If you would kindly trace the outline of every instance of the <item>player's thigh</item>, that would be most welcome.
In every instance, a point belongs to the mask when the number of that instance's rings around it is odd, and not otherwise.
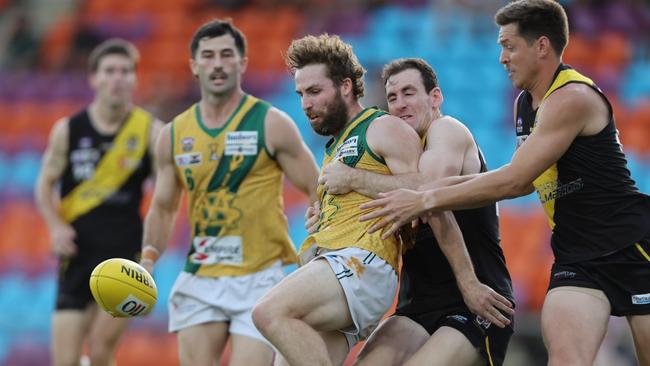
[[[96,346],[113,348],[116,345],[119,338],[128,327],[128,318],[115,318],[99,308],[97,304],[93,304],[92,307],[96,308],[91,323],[89,337],[91,347]]]
[[[332,365],[336,366],[343,365],[350,351],[350,347],[346,336],[341,331],[329,331],[325,332],[319,332],[319,334],[325,343],[327,348],[327,351],[331,361]],[[275,366],[291,366],[280,353],[276,353],[274,363]]]
[[[636,315],[627,317],[631,330],[634,342],[639,365],[644,366],[650,366],[650,315]]]
[[[301,319],[311,326],[320,331],[327,331],[345,328],[352,324],[352,320],[344,292],[326,259],[317,259],[298,269],[283,280],[264,296],[260,300],[256,306],[254,318],[277,315]]]
[[[475,348],[465,335],[458,330],[447,326],[443,326],[436,330],[422,347],[412,356],[408,360],[405,364],[411,366],[427,364],[433,366],[455,365],[462,366],[467,366],[480,365],[485,363],[477,348]]]
[[[52,319],[52,340],[51,347],[54,366],[74,365],[78,362],[81,354],[84,338],[88,332],[93,313],[93,309],[89,307],[83,310],[69,309],[56,310],[53,314]]]
[[[347,337],[340,331],[335,330],[333,331],[321,332],[319,333],[326,345],[327,349],[329,355],[333,365],[342,365],[346,359],[349,352],[350,348]]]
[[[426,343],[430,336],[426,330],[419,324],[406,316],[391,316],[382,322],[377,329],[373,332],[364,345],[359,354],[355,365],[403,365],[420,347]]]
[[[228,334],[229,324],[225,322],[210,322],[191,326],[179,330],[177,334],[179,351],[179,357],[181,365],[186,366],[191,366],[212,365],[219,359],[228,339]]]
[[[551,289],[546,297],[542,310],[542,330],[544,340],[549,352],[549,357],[551,361],[555,359],[568,359],[578,362],[592,363],[595,357],[606,332],[611,310],[610,304],[602,291],[588,288],[568,286]]]
[[[232,351],[229,364],[231,366],[268,366],[273,363],[274,355],[274,351],[268,343],[252,337],[238,334],[231,334]]]

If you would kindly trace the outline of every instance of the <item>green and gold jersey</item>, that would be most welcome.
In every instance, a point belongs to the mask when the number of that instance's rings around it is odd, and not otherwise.
[[[173,156],[178,174],[188,193],[192,241],[184,270],[202,276],[237,276],[249,274],[263,269],[277,260],[287,264],[296,262],[296,255],[288,235],[287,222],[283,209],[282,190],[283,174],[278,164],[268,151],[265,143],[264,126],[265,117],[271,105],[250,95],[245,95],[237,109],[222,128],[208,129],[201,119],[199,104],[194,105],[174,119],[172,129]]]
[[[368,233],[368,229],[380,219],[363,222],[359,222],[359,217],[371,210],[359,210],[360,205],[372,199],[354,191],[343,195],[334,195],[328,194],[323,185],[319,185],[317,193],[320,199],[321,213],[317,232],[308,236],[302,245],[301,252],[315,244],[322,248],[334,250],[349,247],[356,247],[368,250],[388,262],[397,271],[400,252],[400,243],[394,236],[385,240],[381,239],[381,232]],[[383,158],[375,154],[368,145],[366,139],[366,132],[370,124],[377,118],[387,113],[375,108],[367,108],[357,115],[336,140],[332,139],[327,145],[323,162],[323,167],[335,160],[340,160],[350,167],[363,169],[382,174],[391,174]]]

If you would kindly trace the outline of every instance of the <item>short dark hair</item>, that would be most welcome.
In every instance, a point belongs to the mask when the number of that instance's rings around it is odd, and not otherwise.
[[[358,98],[363,97],[364,93],[364,75],[366,71],[362,66],[353,51],[352,46],[342,41],[339,36],[324,33],[318,36],[307,36],[292,42],[287,52],[286,58],[286,62],[292,73],[296,70],[312,64],[324,64],[327,69],[329,78],[338,86],[346,78],[351,78],[353,94]]]
[[[219,20],[221,19],[214,19],[202,25],[194,34],[190,43],[190,49],[192,58],[195,58],[197,49],[198,50],[200,41],[205,38],[215,38],[228,34],[234,37],[235,45],[241,57],[246,55],[247,42],[245,37],[239,29],[233,25],[231,19]]]
[[[542,36],[548,37],[553,48],[559,56],[562,54],[568,42],[569,35],[568,22],[566,12],[560,4],[552,0],[517,0],[501,8],[497,13],[495,17],[495,22],[500,26],[516,23],[518,27],[518,32],[530,44],[537,39]]]
[[[401,58],[390,62],[383,67],[381,76],[384,86],[385,86],[389,78],[396,74],[409,69],[415,69],[420,73],[425,90],[428,93],[435,88],[439,86],[437,76],[433,69],[424,59],[418,58]]]
[[[92,50],[89,57],[88,64],[89,71],[93,73],[97,71],[102,58],[108,55],[114,55],[112,54],[122,55],[130,59],[133,62],[134,70],[138,63],[140,58],[137,48],[130,42],[123,39],[115,38],[111,38],[101,43]]]

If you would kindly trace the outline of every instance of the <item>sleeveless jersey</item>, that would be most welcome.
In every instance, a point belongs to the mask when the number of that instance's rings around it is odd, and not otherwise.
[[[556,72],[553,82],[543,98],[542,103],[555,91],[570,83],[581,83],[589,86],[602,97],[609,109],[609,122],[600,132],[592,136],[577,136],[560,159],[534,181],[534,185],[553,231],[551,243],[557,263],[571,263],[601,257],[633,244],[648,235],[650,231],[650,197],[640,193],[630,175],[625,156],[619,141],[611,105],[600,89],[588,78],[580,74],[567,65],[561,64]],[[518,147],[531,134],[535,126],[537,110],[533,110],[531,94],[524,90],[518,97],[516,115],[516,130]]]
[[[325,190],[323,185],[319,185],[317,192],[320,199],[321,212],[317,231],[306,238],[301,248],[301,253],[314,244],[322,248],[333,250],[349,247],[358,247],[369,251],[388,262],[393,268],[397,270],[400,250],[398,241],[393,237],[386,240],[381,240],[381,232],[367,233],[368,229],[380,219],[376,219],[364,222],[359,222],[359,217],[371,210],[360,210],[358,206],[372,199],[353,191],[342,195],[331,195]],[[365,109],[356,116],[352,120],[336,139],[331,139],[327,144],[322,166],[325,166],[334,160],[340,160],[348,166],[383,174],[391,173],[384,160],[373,152],[368,145],[366,139],[366,132],[370,124],[377,118],[387,113],[372,107]]]
[[[240,276],[256,272],[267,267],[279,259],[285,264],[296,263],[295,251],[288,235],[288,225],[284,213],[282,196],[283,172],[269,152],[265,143],[265,117],[271,105],[250,95],[245,95],[240,104],[222,128],[208,129],[201,119],[199,103],[194,105],[174,119],[172,129],[173,157],[178,175],[187,191],[189,200],[189,213],[192,239],[184,271],[201,276]]]
[[[101,134],[93,127],[87,110],[83,110],[69,119],[68,126],[69,133],[68,144],[67,166],[62,176],[60,189],[61,199],[60,212],[65,221],[71,223],[77,234],[75,241],[80,248],[91,247],[95,249],[103,247],[131,249],[140,247],[142,238],[142,223],[140,213],[143,183],[151,171],[151,158],[149,152],[150,131],[153,117],[142,109],[135,107],[119,131],[112,135]]]
[[[464,302],[457,284],[455,276],[432,231],[430,226],[421,224],[418,228],[415,237],[415,246],[404,253],[397,309],[401,313],[407,314],[427,312],[439,309],[447,309]],[[496,203],[479,208],[453,211],[454,215],[461,231],[476,274],[479,280],[514,303],[511,280],[500,245],[498,215]],[[487,172],[487,167],[482,154],[479,148],[479,157],[481,165],[480,172]]]

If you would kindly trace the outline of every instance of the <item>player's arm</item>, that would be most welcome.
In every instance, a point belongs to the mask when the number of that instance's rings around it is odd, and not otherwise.
[[[384,115],[371,123],[366,132],[366,139],[369,146],[373,151],[384,159],[392,174],[400,174],[417,173],[418,161],[422,151],[420,139],[413,129],[402,120],[396,117],[388,115]]]
[[[425,182],[424,176],[416,172],[396,175],[386,175],[373,172],[367,170],[352,168],[339,161],[334,161],[323,168],[319,178],[318,183],[323,185],[328,193],[337,195],[355,191],[366,196],[374,198],[378,197],[378,193],[394,190],[400,188],[406,188],[415,189]]]
[[[423,191],[450,186],[463,183],[475,178],[479,175],[477,174],[469,174],[471,175],[456,176],[452,176],[446,177],[442,179],[428,182],[421,185],[416,189]],[[516,115],[518,102],[523,92],[513,101],[513,122],[516,129],[516,123],[517,117]],[[531,183],[528,188],[527,194],[534,192],[534,187]],[[408,186],[403,188],[409,188]]]
[[[507,299],[479,281],[475,273],[462,233],[454,216],[450,210],[428,216],[428,222],[437,240],[441,250],[447,259],[453,272],[466,304],[472,312],[483,317],[499,327],[503,327],[510,322],[499,310],[512,314],[512,305]],[[472,137],[468,130],[458,122],[450,118],[446,118],[438,121],[430,127],[427,138],[427,148],[420,158],[419,167],[420,173],[430,181],[436,181],[449,176],[457,176],[462,173],[466,154],[474,144]]]
[[[385,235],[395,232],[401,224],[426,211],[443,211],[481,207],[504,199],[517,197],[529,193],[531,183],[562,156],[576,137],[581,134],[588,121],[599,117],[594,115],[596,110],[600,113],[597,103],[602,103],[602,100],[596,100],[597,95],[593,95],[583,89],[579,89],[579,85],[568,85],[552,94],[545,102],[538,112],[538,123],[534,131],[515,153],[511,163],[496,170],[480,174],[473,179],[453,186],[421,192],[402,190],[390,192],[379,199],[365,204],[363,208],[382,207],[361,218],[365,220],[380,216],[385,216],[373,229],[378,229],[393,221],[391,229],[385,231]]]
[[[149,144],[148,148],[152,162],[152,164],[154,174],[157,168],[156,165],[155,156],[156,144],[161,131],[164,126],[164,122],[156,118],[154,118],[151,125],[150,129],[149,140]]]
[[[151,272],[156,260],[165,251],[171,236],[182,190],[182,185],[178,178],[172,155],[171,128],[171,122],[162,128],[156,146],[154,158],[157,166],[156,182],[152,202],[144,222],[144,229],[141,264]]]
[[[593,105],[603,101],[593,99],[600,97],[583,85],[573,84],[557,90],[545,101],[538,112],[536,128],[514,154],[511,163],[491,172],[481,174],[476,178],[462,184],[427,192],[425,207],[433,207],[437,210],[475,208],[504,199],[513,198],[530,193],[532,182],[559,159],[567,150],[576,137],[582,133],[591,119],[597,118],[595,110],[601,110]]]
[[[285,113],[275,108],[271,108],[267,114],[265,122],[265,127],[266,143],[270,153],[274,156],[283,171],[292,184],[308,196],[310,204],[317,201],[316,191],[318,175],[318,168],[313,155],[304,142],[297,127],[291,118]]]
[[[59,203],[60,197],[55,188],[57,183],[63,175],[68,163],[67,155],[68,149],[69,124],[67,118],[57,121],[50,134],[49,141],[43,156],[41,168],[37,181],[35,189],[36,204],[49,229],[52,248],[56,254],[64,256],[72,256],[78,251],[74,241],[76,234],[74,230],[61,216],[59,212]]]

